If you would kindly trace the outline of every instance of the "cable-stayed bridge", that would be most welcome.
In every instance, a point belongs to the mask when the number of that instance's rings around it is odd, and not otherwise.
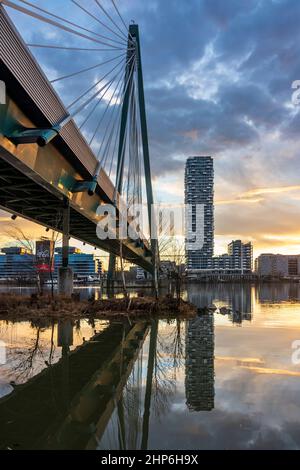
[[[137,24],[127,26],[114,0],[90,0],[86,2],[71,0],[63,2],[62,12],[53,10],[54,2],[49,2],[49,8],[44,8],[45,2],[14,1],[0,0],[0,78],[2,86],[6,86],[6,102],[0,106],[0,208],[64,234],[64,266],[68,261],[68,239],[72,237],[111,253],[110,274],[114,269],[116,256],[120,256],[152,273],[156,271],[158,253],[157,240],[145,237],[137,226],[137,236],[119,240],[117,223],[115,235],[104,240],[97,237],[96,227],[103,217],[98,208],[108,204],[115,206],[117,215],[127,213],[127,207],[147,203],[149,227],[153,222],[153,198],[139,31]],[[34,42],[26,42],[26,27],[23,32],[16,24],[30,24],[38,40]],[[51,64],[44,72],[40,63],[45,59],[45,50]],[[68,20],[63,9],[68,7],[72,18]]]

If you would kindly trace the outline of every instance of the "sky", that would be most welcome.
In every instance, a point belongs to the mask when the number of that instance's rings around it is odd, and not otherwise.
[[[156,200],[169,203],[182,203],[184,199],[184,169],[186,158],[192,155],[210,155],[214,157],[215,177],[215,253],[225,252],[227,243],[234,239],[253,240],[256,255],[263,252],[300,253],[300,229],[299,225],[300,201],[300,108],[292,103],[292,83],[300,78],[300,56],[297,48],[300,38],[300,1],[293,0],[118,0],[117,4],[127,22],[134,20],[140,27],[151,158]],[[26,41],[59,44],[65,43],[86,46],[85,39],[70,38],[68,34],[8,10]],[[34,50],[47,76],[55,77],[84,64],[93,64],[95,59],[86,54]],[[42,0],[38,5],[97,31],[99,25],[86,15],[69,0]],[[78,78],[70,84],[67,80],[57,86],[57,90],[65,101],[82,91],[82,79]],[[101,17],[101,12],[93,0],[78,0],[80,4]],[[4,234],[7,225],[11,223],[8,215],[1,213],[0,228],[3,240],[7,241]],[[111,7],[110,0],[103,0],[103,5]],[[98,71],[93,71],[91,79],[96,80]],[[26,222],[26,229],[31,230],[32,226]]]

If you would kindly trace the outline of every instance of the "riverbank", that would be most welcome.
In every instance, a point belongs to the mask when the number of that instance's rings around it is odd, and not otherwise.
[[[167,296],[156,299],[151,297],[144,297],[100,300],[94,301],[82,301],[75,296],[71,299],[59,296],[40,296],[34,295],[30,296],[19,296],[12,294],[0,294],[0,319],[11,321],[33,321],[38,319],[61,320],[74,320],[90,318],[94,319],[111,320],[117,320],[126,318],[133,319],[170,318],[176,317],[185,319],[194,318],[197,314],[197,308],[188,302],[181,300],[179,302],[174,298]]]

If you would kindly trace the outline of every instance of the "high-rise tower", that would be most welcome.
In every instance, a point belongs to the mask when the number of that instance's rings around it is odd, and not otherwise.
[[[201,249],[197,247],[194,249],[188,244],[186,248],[186,261],[188,270],[212,269],[212,262],[214,246],[214,177],[213,158],[209,156],[197,156],[188,158],[186,163],[185,178],[185,203],[187,207],[187,229],[186,238],[189,239],[194,235],[203,231],[203,245]],[[196,223],[197,206],[202,206],[204,218],[201,225]]]

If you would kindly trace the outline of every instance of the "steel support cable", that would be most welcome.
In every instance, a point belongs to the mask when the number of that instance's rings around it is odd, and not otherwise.
[[[119,111],[118,113],[113,126],[104,152],[105,158],[103,163],[102,166],[105,170],[106,166],[106,165],[109,159],[108,157],[109,157],[111,146],[117,123],[119,122],[120,115]]]
[[[118,129],[117,127],[116,133],[114,147],[113,147],[111,163],[109,172],[109,176],[111,179],[112,169],[113,169],[114,157],[116,154],[118,139],[120,132],[121,124],[121,120],[119,120]],[[121,107],[120,110],[121,112]]]
[[[120,119],[121,109],[119,108],[113,125],[107,142],[104,151],[102,159],[100,163],[103,169],[105,170],[106,164],[108,160],[110,150],[113,137],[116,127],[117,123],[121,122],[120,121]]]
[[[134,81],[133,83],[132,90],[130,100],[130,117],[129,140],[129,150],[128,148],[129,154],[128,170],[127,187],[127,202],[130,206],[134,201],[134,187],[135,165],[135,143],[134,122],[135,118],[134,111],[135,92]],[[132,198],[130,194],[131,186],[132,188]]]
[[[131,83],[131,87],[129,95],[129,119],[127,120],[126,137],[128,140],[128,142],[126,140],[126,145],[128,144],[128,161],[127,166],[125,171],[127,171],[127,186],[126,191],[127,201],[128,203],[128,189],[130,174],[132,159],[131,161],[132,145],[132,138],[131,134],[132,126],[132,102],[133,98],[134,82],[134,78],[133,76]],[[122,183],[122,187],[121,192],[125,194],[125,180],[123,177]],[[122,161],[122,165],[124,168],[126,158],[125,153],[126,155],[126,149],[124,149],[124,155]]]
[[[100,127],[104,118],[104,115],[103,115],[100,120],[93,135],[91,140],[89,144],[91,146],[92,143],[96,135],[97,134]],[[128,61],[126,65],[127,66],[134,57],[134,54]],[[126,91],[128,86],[129,80],[129,78],[126,85]],[[107,106],[107,107],[104,114],[107,112],[109,106]]]
[[[78,108],[77,109],[77,110],[72,113],[72,117],[74,117],[84,109],[94,99],[102,92],[105,88],[107,84],[105,84],[102,88],[95,93],[86,101]],[[114,76],[114,79],[118,78],[119,72]]]
[[[143,203],[142,202],[141,193],[141,172],[140,157],[139,144],[139,140],[138,125],[137,128],[137,144],[136,142],[137,148],[137,169],[136,188],[136,195],[138,203],[139,204]]]
[[[103,62],[97,64],[92,66],[73,73],[60,77],[50,81],[50,83],[55,83],[59,81],[66,80],[64,79],[72,78],[81,74],[95,69],[117,60],[122,57],[123,58],[125,54],[123,52],[122,54],[118,56]]]
[[[120,42],[114,39],[97,33],[78,24],[61,17],[32,3],[26,0],[18,0],[18,1],[31,7],[49,16],[57,19],[76,28],[94,35],[102,39],[110,41],[120,45],[124,45],[124,42],[120,43]],[[123,37],[121,41],[124,41]]]
[[[135,89],[135,84],[133,80],[132,92],[130,102],[130,119],[129,142],[129,150],[128,148],[129,154],[128,172],[127,187],[127,201],[128,205],[134,205],[134,190],[135,180],[134,182],[135,176],[135,140],[134,123],[135,117],[134,113]]]
[[[118,76],[122,72],[123,68],[119,70],[117,74],[102,87],[99,91],[99,93],[103,93],[102,94],[97,101],[94,107],[85,120],[81,125],[79,128],[80,130],[89,119],[95,110],[107,93]],[[98,81],[97,84],[98,86]],[[96,98],[98,95],[95,97]]]
[[[106,78],[113,72],[122,64],[124,59],[122,59],[113,69],[108,72],[102,77],[94,84],[85,91],[70,104],[67,107],[68,110],[76,104],[91,91],[95,88]]]
[[[81,130],[88,121],[102,101],[105,96],[115,81],[115,78],[110,84],[108,88],[106,89],[104,94],[102,94],[93,107],[91,111],[79,128]],[[122,77],[121,71],[119,71],[119,75],[121,75],[118,82],[106,107],[106,108],[109,107],[109,106],[113,99],[117,90],[119,87]]]
[[[34,48],[56,49],[58,50],[77,51],[83,51],[94,52],[92,51],[99,52],[110,52],[123,51],[127,51],[126,47],[122,48],[107,49],[101,48],[89,48],[69,47],[52,45],[36,44],[30,43],[25,44],[29,47]]]
[[[138,146],[137,141],[138,143],[137,134],[137,130],[136,121],[135,124],[135,134],[134,136],[135,140],[134,145],[135,143],[135,160],[134,165],[135,163],[134,182],[134,201],[135,205],[140,203],[139,196],[139,170],[140,172],[139,163],[139,159]]]
[[[121,156],[120,167],[119,169],[121,170],[124,164],[125,151],[126,145],[127,135],[124,139],[123,145],[121,151]],[[119,187],[121,176],[121,171],[119,171],[117,175],[115,191],[116,192],[118,187]],[[129,84],[130,79],[131,81],[131,76],[136,64],[136,60],[135,60],[131,71],[129,75],[128,83]],[[132,87],[132,82],[131,84],[131,89]],[[131,90],[130,88],[130,92],[131,94]],[[124,95],[125,97],[125,93],[126,93],[125,91]],[[127,84],[127,89],[128,87],[128,85]],[[115,196],[116,198],[116,193]]]
[[[142,193],[142,155],[141,151],[142,147],[141,136],[141,131],[140,122],[138,118],[139,114],[140,115],[139,111],[138,90],[138,84],[136,87],[136,102],[137,110],[136,115],[137,135],[138,163],[139,167],[138,174],[138,181],[139,195],[138,193],[139,204],[142,204],[143,200]]]
[[[139,174],[140,170],[139,159],[138,138],[138,133],[137,112],[137,108],[136,97],[135,95],[134,110],[134,134],[135,156],[135,160],[134,187],[134,199],[135,203],[139,204],[140,203],[139,196]]]
[[[105,91],[99,98],[87,117],[85,119],[79,128],[81,130],[91,117],[98,107],[105,96],[107,92],[108,92],[112,85],[115,81],[115,79],[113,79],[107,84],[108,86]],[[121,76],[114,92],[115,94],[116,89],[117,89],[122,78],[122,74],[123,68],[119,71],[119,75],[121,75]]]
[[[123,24],[127,33],[129,33],[128,27],[127,26],[117,6],[114,0],[111,0],[112,3],[118,15],[121,20],[121,21]],[[131,38],[131,35],[130,36]]]
[[[125,157],[127,144],[127,138],[128,140],[127,131],[124,136],[124,139],[122,149],[120,164],[120,169],[123,168],[123,175],[124,173],[125,161]],[[122,175],[120,170],[118,174],[117,172],[117,184],[115,190],[115,199],[116,197],[117,189],[120,185],[120,182]],[[124,179],[123,177],[122,182],[120,194],[123,194],[124,186]]]
[[[100,156],[102,149],[104,141],[105,142],[107,134],[114,116],[115,112],[116,109],[120,109],[121,107],[122,106],[117,106],[117,102],[119,99],[121,94],[122,86],[120,86],[119,93],[110,118],[106,127],[102,141],[97,156],[98,160]],[[100,162],[101,166],[103,167],[104,156],[102,156],[102,158]],[[107,109],[109,108],[110,104],[109,102],[108,105]],[[112,101],[112,97],[111,100],[109,101]]]
[[[109,144],[108,153],[110,150],[110,148],[112,139],[116,124],[118,121],[119,127],[118,125],[119,129],[121,125],[121,119],[122,106],[119,106],[119,108],[117,118],[115,122],[113,130]],[[116,146],[117,141],[118,137],[118,130],[117,130],[115,142],[112,155],[112,159],[110,167],[110,173],[111,171],[111,170],[114,158]],[[105,165],[108,158],[108,155],[107,155],[105,163]],[[124,97],[123,100],[124,102]],[[118,119],[119,117],[120,119]]]
[[[139,179],[138,175],[139,171],[138,157],[137,136],[137,132],[136,123],[134,123],[133,133],[134,145],[134,152],[133,173],[133,203],[134,205],[139,204],[139,192],[138,183]]]
[[[137,155],[138,161],[138,183],[137,181],[139,193],[138,194],[138,198],[139,204],[142,204],[143,200],[142,193],[142,169],[143,165],[142,156],[141,148],[142,150],[141,135],[141,129],[140,122],[138,116],[140,115],[139,106],[138,84],[136,82],[135,92],[136,90],[136,96],[135,100],[136,106],[136,115],[137,137],[137,149],[138,157]]]
[[[107,46],[114,49],[119,49],[111,44],[110,44],[91,37],[87,35],[74,30],[57,22],[45,17],[25,8],[15,4],[9,0],[0,0],[0,4],[2,4],[22,13],[26,14],[26,15],[39,20],[46,23],[61,29],[72,34],[76,35],[94,42],[100,44]]]
[[[104,112],[101,117],[99,121],[92,137],[89,143],[90,147],[91,146],[99,130],[102,123],[103,122],[111,103],[113,97],[112,96],[109,102],[108,102]],[[102,143],[100,149],[98,152],[98,158],[100,153],[100,152],[102,149]],[[103,139],[102,142],[103,144]],[[121,91],[121,88],[120,89]]]
[[[138,136],[137,115],[136,88],[138,87],[134,83],[134,90],[132,100],[132,137],[131,135],[132,143],[132,161],[131,163],[132,167],[130,176],[133,180],[132,185],[132,199],[133,205],[139,203],[139,186],[138,188],[139,180],[139,163],[138,158],[139,160],[138,149]]]
[[[122,35],[122,36],[108,26],[104,23],[97,17],[94,15],[81,5],[75,0],[71,0],[72,3],[74,4],[83,11],[89,16],[91,17],[101,25],[108,30],[114,34],[123,41],[126,40],[127,42],[127,39],[125,35]]]
[[[106,88],[107,84],[106,84],[91,97],[78,108],[72,115],[73,118],[78,114],[92,102],[93,100],[94,99]],[[117,73],[114,78],[115,78],[119,75]]]
[[[131,183],[131,176],[133,160],[133,152],[132,129],[133,128],[132,123],[133,118],[132,109],[133,92],[134,86],[134,80],[132,80],[132,84],[131,89],[129,101],[129,122],[127,131],[128,141],[128,157],[127,155],[128,160],[126,168],[127,172],[127,178],[123,178],[123,184],[122,193],[127,195],[126,196],[127,204],[131,203],[133,201],[130,201],[128,196],[129,192],[129,188]]]
[[[141,142],[140,135],[138,132],[138,143],[139,161],[139,178],[138,182],[139,192],[139,203],[142,204],[143,202],[142,183],[142,161],[141,146]]]
[[[111,177],[113,166],[113,164],[115,160],[115,155],[117,155],[117,146],[119,138],[121,127],[121,119],[120,119],[118,124],[118,128],[116,132],[114,147],[113,147],[111,163],[109,173],[109,177]],[[124,103],[121,103],[120,108],[120,114],[122,110],[122,104]],[[124,97],[123,100],[124,102]]]
[[[94,0],[96,3],[106,16],[114,25],[119,31],[121,34],[125,36],[124,32],[121,29],[118,25],[101,4],[99,1],[100,0]],[[127,27],[126,30],[127,32]],[[127,37],[126,39],[128,39]],[[131,37],[130,39],[132,39]]]

